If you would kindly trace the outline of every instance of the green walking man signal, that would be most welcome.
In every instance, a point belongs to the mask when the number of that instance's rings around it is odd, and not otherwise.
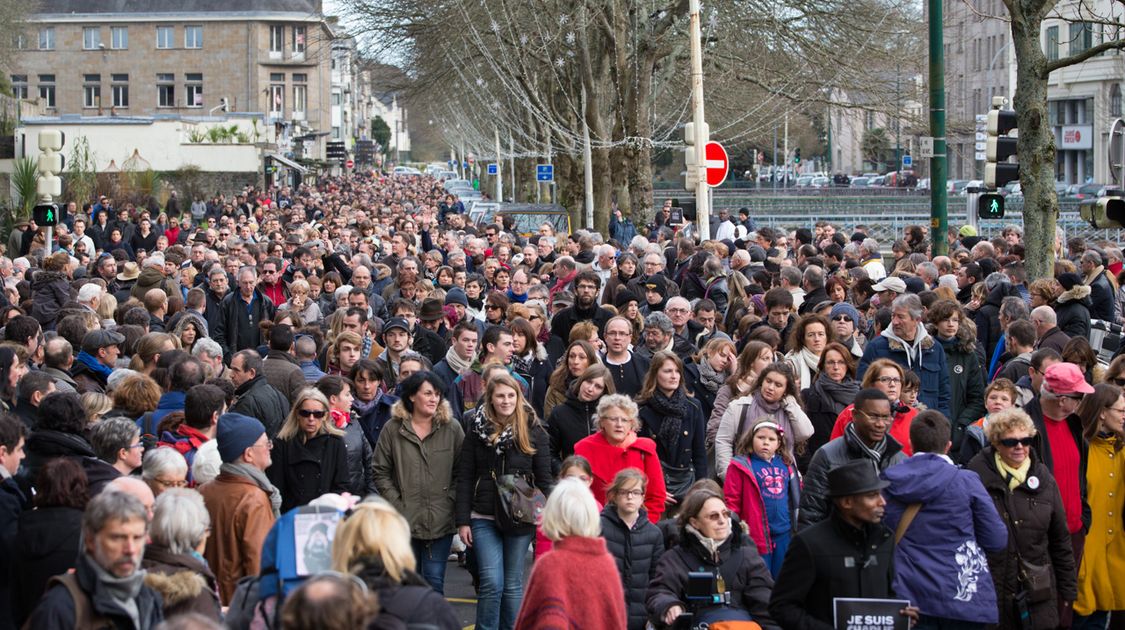
[[[1000,195],[996,193],[986,193],[980,195],[977,205],[978,217],[982,219],[1002,219],[1004,216],[1004,198]]]
[[[42,204],[34,206],[32,214],[32,219],[37,226],[56,226],[60,221],[60,210],[58,204]]]

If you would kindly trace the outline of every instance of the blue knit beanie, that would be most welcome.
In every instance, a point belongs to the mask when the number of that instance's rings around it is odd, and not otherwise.
[[[858,329],[860,322],[860,315],[858,310],[850,303],[842,302],[843,303],[838,303],[833,306],[830,313],[830,319],[834,319],[838,315],[843,314],[849,316]]]
[[[258,420],[252,417],[237,413],[225,413],[219,417],[216,432],[216,437],[219,454],[223,463],[234,463],[242,456],[246,449],[254,445],[265,432],[263,424]]]

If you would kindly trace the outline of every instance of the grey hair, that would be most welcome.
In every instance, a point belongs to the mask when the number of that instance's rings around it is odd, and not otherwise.
[[[1093,249],[1088,249],[1081,255],[1080,262],[1089,262],[1099,266],[1102,265],[1103,260],[1101,253]]]
[[[629,249],[640,250],[644,250],[648,246],[649,242],[647,238],[641,235],[637,235],[632,238],[629,244]]]
[[[549,539],[556,542],[570,536],[592,538],[598,537],[601,531],[599,509],[591,491],[582,481],[575,479],[563,479],[557,483],[547,499],[543,514],[542,525],[544,535]]]
[[[93,282],[89,282],[81,287],[78,293],[77,301],[81,303],[89,302],[102,295],[102,288]]]
[[[644,325],[645,328],[657,328],[666,334],[670,334],[674,332],[674,326],[670,318],[662,312],[657,311],[650,314],[645,318]]]
[[[596,415],[599,420],[604,416],[609,409],[615,408],[625,411],[628,416],[633,419],[633,429],[637,430],[640,426],[638,406],[632,398],[621,394],[610,394],[602,397],[599,402],[596,409]]]
[[[142,480],[154,480],[165,473],[181,474],[186,475],[188,468],[186,460],[180,452],[173,448],[165,446],[148,451],[144,455],[142,469]]]
[[[210,526],[210,517],[201,494],[197,490],[182,488],[173,488],[161,493],[156,499],[150,533],[153,543],[167,548],[173,554],[186,555],[195,550],[204,539]]]
[[[596,257],[607,256],[614,256],[616,252],[615,248],[612,246],[607,244],[597,245],[594,252]]]
[[[1022,297],[1016,296],[1008,296],[1003,298],[998,314],[1006,315],[1011,321],[1022,320],[1026,320],[1030,318],[1030,312],[1028,304],[1024,302]]]
[[[1014,233],[1022,237],[1023,233],[1023,229],[1018,225],[1014,224],[1009,224],[1002,229],[1002,234]]]
[[[133,439],[139,436],[140,430],[136,422],[130,419],[120,417],[106,418],[94,425],[90,432],[90,442],[97,457],[102,460],[111,464],[117,462],[119,450],[131,447]]]
[[[196,340],[191,352],[193,357],[200,358],[205,354],[209,357],[213,357],[222,356],[223,352],[221,346],[215,341],[209,337],[201,337]]]
[[[824,272],[819,266],[813,265],[809,265],[805,270],[803,280],[810,285],[814,290],[824,288],[825,284]]]
[[[317,352],[317,348],[315,340],[311,337],[307,336],[301,336],[296,339],[295,344],[295,351],[299,359],[314,359]]]
[[[997,287],[1006,284],[1011,284],[1010,278],[1002,272],[997,271],[990,274],[985,278],[985,288],[990,292]]]
[[[912,319],[917,320],[922,320],[924,310],[920,299],[916,294],[906,293],[895,298],[892,303],[892,310],[906,309]]]
[[[1057,317],[1053,307],[1045,305],[1034,308],[1031,312],[1033,316],[1038,316],[1041,321],[1045,324],[1049,324],[1053,326],[1057,324]]]
[[[127,378],[141,374],[142,373],[126,368],[115,368],[107,378],[107,393],[115,389]]]
[[[431,371],[433,368],[431,361],[423,355],[415,351],[408,350],[401,355],[399,362],[400,363],[407,361],[413,361],[418,363],[423,366],[423,371]]]
[[[800,269],[796,267],[788,266],[790,267],[783,267],[780,271],[780,277],[790,285],[796,287],[800,286],[803,275]]]
[[[145,522],[147,528],[147,510],[141,500],[125,492],[107,490],[100,493],[87,503],[82,519],[83,531],[88,540],[104,529],[110,521],[128,521],[139,519]]]
[[[879,252],[879,244],[875,239],[871,238],[867,238],[862,241],[862,247],[867,253],[872,254]]]

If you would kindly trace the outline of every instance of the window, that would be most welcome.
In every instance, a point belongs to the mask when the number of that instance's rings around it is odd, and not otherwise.
[[[128,74],[111,74],[112,86],[111,85],[112,98],[112,103],[114,107],[121,108],[127,108],[129,105],[129,99]]]
[[[296,84],[293,89],[294,100],[293,101],[293,109],[296,116],[299,111],[302,115],[307,109],[307,86],[302,84]]]
[[[270,96],[269,109],[271,117],[279,118],[283,116],[284,108],[284,96],[285,86],[282,84],[272,84],[270,87]]]
[[[306,48],[306,26],[293,26],[293,52],[295,56],[304,55]]]
[[[27,39],[26,35],[22,32],[16,32],[12,37],[12,48],[19,50],[23,50],[27,48]]]
[[[341,132],[339,126],[333,126],[331,130],[331,136],[333,140],[341,140]]]
[[[189,73],[185,75],[186,107],[203,107],[203,75],[200,73]]]
[[[284,26],[280,25],[270,25],[270,34],[269,51],[272,56],[279,56],[283,53],[284,45]]]
[[[29,96],[28,79],[28,75],[16,75],[11,75],[12,93],[15,98],[27,100]]]
[[[86,50],[95,50],[101,48],[102,45],[100,29],[99,27],[83,27],[83,48]]]
[[[1113,116],[1118,117],[1122,116],[1122,92],[1120,84],[1114,84],[1111,89],[1110,104],[1110,115]]]
[[[340,106],[342,101],[342,96],[340,92],[333,91],[331,95],[331,105],[336,106]]]
[[[156,47],[159,49],[170,49],[174,48],[174,27],[168,26],[158,26],[156,29]]]
[[[188,49],[201,49],[203,46],[202,26],[198,25],[192,26],[184,26],[184,47]]]
[[[44,27],[39,30],[39,50],[55,50],[55,32],[54,27]]]
[[[117,50],[128,49],[128,27],[111,27],[111,48]]]
[[[1056,61],[1059,57],[1059,26],[1051,26],[1046,29],[1046,35],[1045,54],[1048,61]]]
[[[174,87],[175,75],[172,73],[157,73],[158,107],[167,108],[175,107],[175,85]]]
[[[1091,23],[1079,22],[1081,23],[1071,23],[1069,26],[1070,44],[1069,49],[1069,54],[1074,54],[1082,52],[1092,47],[1093,29]]]
[[[294,83],[307,83],[307,74],[303,73],[294,73],[292,76]]]
[[[56,107],[55,94],[55,74],[41,74],[37,76],[39,82],[38,93],[39,99],[46,107],[51,108]]]
[[[95,108],[100,107],[101,103],[100,98],[100,74],[85,74],[83,90],[84,96],[84,100],[83,104],[84,108]]]
[[[270,73],[270,81],[273,83],[282,83],[285,81],[285,77],[284,73]]]

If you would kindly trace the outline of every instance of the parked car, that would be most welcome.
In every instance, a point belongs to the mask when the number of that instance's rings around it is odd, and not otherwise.
[[[881,176],[876,176],[869,179],[869,187],[876,188],[880,187],[884,187],[885,183],[886,176],[880,175]]]
[[[871,178],[860,176],[852,178],[850,186],[853,188],[865,188],[869,187],[870,180]]]
[[[1106,184],[1092,183],[1070,185],[1067,190],[1066,197],[1072,200],[1082,200],[1090,198],[1097,198],[1105,195],[1105,192],[1108,187]]]
[[[795,187],[800,188],[805,188],[810,187],[812,182],[814,178],[811,176],[801,176],[796,179]]]
[[[1022,189],[1020,182],[1016,181],[1010,182],[1003,187],[999,192],[1002,196],[1016,198],[1023,196]]]
[[[393,171],[394,176],[417,176],[423,173],[416,168],[407,166],[396,166]]]
[[[472,188],[472,185],[470,181],[463,179],[454,178],[443,181],[443,187],[446,191],[450,191],[455,188],[464,187]]]
[[[831,181],[828,177],[822,176],[817,177],[813,177],[809,185],[813,188],[826,188],[831,185]]]

